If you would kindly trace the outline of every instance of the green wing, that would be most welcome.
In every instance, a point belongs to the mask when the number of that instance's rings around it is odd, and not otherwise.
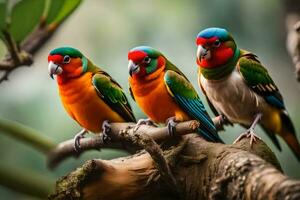
[[[237,67],[238,70],[244,79],[246,83],[254,92],[263,97],[266,101],[266,102],[275,107],[281,109],[285,109],[285,108],[282,96],[274,82],[268,73],[267,69],[264,68],[258,60],[256,56],[255,55],[250,53],[245,53],[247,54],[242,55],[238,62]]]
[[[169,70],[173,71],[177,73],[183,77],[189,82],[187,77],[178,69],[175,65],[165,58],[167,62],[166,65],[166,71]]]
[[[98,71],[92,78],[92,82],[100,97],[116,112],[125,120],[129,122],[135,122],[136,120],[134,116],[130,105],[125,95],[123,90],[119,84],[114,80],[106,73],[103,71]]]
[[[164,80],[167,88],[170,94],[180,106],[184,110],[191,116],[195,119],[201,122],[201,126],[198,131],[206,140],[211,141],[218,142],[222,142],[217,133],[216,129],[203,104],[200,98],[190,82],[183,76],[181,72],[179,73],[170,69],[165,72]]]
[[[282,96],[274,82],[268,73],[267,69],[263,67],[255,55],[250,53],[244,53],[238,61],[237,68],[240,73],[244,79],[247,85],[257,94],[264,98],[267,103],[281,110],[285,110],[285,107]],[[274,133],[271,132],[262,125],[262,127],[278,149],[281,150],[281,146],[280,146],[279,142]]]

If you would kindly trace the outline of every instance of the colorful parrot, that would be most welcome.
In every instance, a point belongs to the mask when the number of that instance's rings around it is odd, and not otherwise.
[[[195,119],[200,121],[201,125],[198,131],[202,137],[209,141],[218,142],[222,142],[218,135],[215,127],[211,119],[205,109],[198,95],[192,85],[181,71],[175,66],[160,52],[150,47],[144,46],[140,46],[129,51],[128,55],[129,65],[128,65],[130,77],[129,78],[130,90],[133,98],[149,118],[150,119],[145,121],[153,121],[157,123],[165,123],[167,120],[167,125],[170,135],[174,135],[177,122]],[[138,124],[143,121],[144,120],[139,120]]]
[[[96,133],[102,132],[105,140],[108,136],[106,134],[110,127],[108,122],[134,122],[136,121],[131,108],[125,95],[121,87],[111,76],[95,65],[80,52],[77,49],[69,47],[61,47],[51,51],[48,57],[50,76],[57,75],[57,81],[60,97],[64,107],[68,113],[83,129],[75,137],[75,150],[80,150],[80,139],[89,131]]]
[[[259,137],[255,135],[254,128],[258,122],[280,151],[281,148],[275,133],[281,136],[290,147],[300,161],[300,148],[299,143],[296,137],[294,126],[287,112],[281,95],[277,87],[268,73],[258,59],[256,55],[238,48],[231,34],[224,29],[218,28],[209,28],[200,32],[197,37],[196,42],[198,47],[197,54],[197,63],[199,67],[198,80],[201,87],[214,113],[223,115],[230,121],[234,123],[238,123],[249,129],[236,140],[237,141],[246,136],[251,138],[250,145]]]

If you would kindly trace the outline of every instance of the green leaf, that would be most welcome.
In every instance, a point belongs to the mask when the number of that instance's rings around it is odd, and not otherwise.
[[[0,0],[0,38],[2,38],[2,31],[5,27],[6,23],[6,6],[7,8],[6,0]]]
[[[5,55],[7,50],[6,49],[5,43],[1,40],[0,41],[0,60],[2,60],[4,56]],[[0,37],[1,39],[1,35]]]
[[[10,25],[9,30],[15,40],[15,41],[20,42],[25,39],[27,35],[33,31],[33,30],[38,24],[44,11],[45,5],[45,0],[23,0],[19,2],[13,7],[11,14],[11,21]]]
[[[60,23],[70,15],[77,7],[81,2],[81,0],[51,0],[48,12],[46,19],[47,24],[55,23],[58,24]]]

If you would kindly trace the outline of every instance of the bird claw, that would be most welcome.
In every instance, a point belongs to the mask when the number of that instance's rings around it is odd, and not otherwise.
[[[239,136],[233,143],[234,144],[241,140],[243,137],[247,137],[248,139],[250,136],[250,146],[251,148],[254,141],[255,143],[257,139],[262,140],[260,137],[255,134],[254,129],[255,127],[262,117],[262,113],[259,113],[255,115],[255,118],[252,124],[248,130],[244,133]]]
[[[110,125],[108,120],[104,120],[106,121],[103,121],[102,126],[102,136],[103,142],[107,142],[112,140],[111,139],[108,135],[111,131],[111,125]]]
[[[176,125],[179,124],[175,121],[175,117],[171,117],[167,119],[167,122],[168,134],[173,137],[174,135],[175,137],[176,131]]]
[[[135,123],[137,124],[132,126],[134,127],[133,131],[136,132],[141,125],[147,125],[157,127],[157,125],[149,118],[145,119],[139,119],[137,123]]]
[[[80,153],[81,149],[80,142],[81,139],[85,137],[84,136],[88,131],[85,129],[82,130],[78,133],[75,135],[74,140],[74,150],[78,153]]]
[[[238,142],[243,138],[245,137],[250,138],[250,147],[252,147],[252,144],[258,140],[256,139],[261,140],[263,140],[260,137],[255,134],[254,129],[251,128],[249,129],[245,132],[240,135],[233,143],[234,144]]]

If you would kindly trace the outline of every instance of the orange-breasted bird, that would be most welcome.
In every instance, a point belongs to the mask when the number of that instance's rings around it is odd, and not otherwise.
[[[177,122],[195,119],[200,122],[200,126],[197,132],[204,138],[209,141],[218,142],[222,142],[218,135],[215,127],[211,119],[205,109],[198,95],[192,85],[182,72],[175,66],[160,52],[150,47],[144,46],[140,46],[129,51],[128,55],[129,65],[128,64],[130,74],[129,81],[131,94],[139,106],[149,118],[147,121],[151,120],[157,123],[167,123],[169,134],[174,134]],[[138,121],[142,123],[144,121]]]
[[[52,79],[54,74],[56,75],[60,98],[64,107],[68,113],[83,129],[75,137],[75,143],[74,145],[76,150],[80,150],[80,138],[89,131],[95,133],[103,132],[104,139],[107,139],[106,131],[109,131],[109,122],[134,122],[136,121],[131,108],[122,88],[110,75],[95,65],[78,50],[71,47],[60,47],[51,51],[48,57],[49,67],[49,72]]]

